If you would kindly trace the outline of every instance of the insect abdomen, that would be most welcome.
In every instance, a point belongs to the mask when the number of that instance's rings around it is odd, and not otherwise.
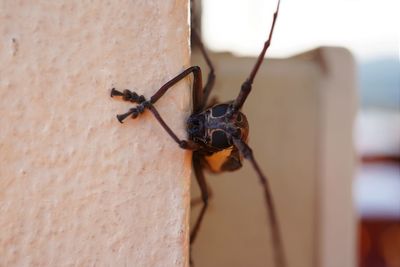
[[[236,148],[232,146],[228,148],[215,153],[209,156],[206,156],[205,159],[209,170],[214,173],[218,173],[226,171],[233,171],[238,169],[242,167],[241,161],[242,159]]]

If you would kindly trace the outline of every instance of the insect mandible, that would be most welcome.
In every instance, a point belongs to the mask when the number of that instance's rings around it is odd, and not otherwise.
[[[268,38],[263,47],[249,76],[242,84],[238,96],[234,100],[219,104],[211,105],[207,102],[215,81],[214,68],[202,43],[196,32],[192,31],[193,36],[198,40],[200,49],[210,70],[204,88],[202,84],[201,68],[197,66],[189,67],[166,83],[148,100],[143,96],[127,89],[119,91],[112,87],[111,96],[121,96],[123,100],[137,103],[136,107],[130,109],[126,113],[117,115],[117,119],[121,122],[128,117],[136,118],[147,109],[152,113],[164,129],[181,148],[193,151],[193,168],[200,189],[203,206],[190,234],[190,244],[194,243],[208,206],[209,193],[203,170],[207,169],[214,173],[237,170],[242,167],[243,158],[249,160],[256,172],[263,187],[266,207],[271,228],[274,252],[274,262],[277,267],[282,267],[286,266],[282,241],[269,183],[258,164],[251,149],[247,143],[249,128],[246,116],[240,111],[251,91],[253,82],[258,70],[262,63],[267,50],[270,46],[275,25],[279,10],[280,0],[279,0],[274,15]],[[186,125],[188,140],[180,139],[164,121],[154,105],[164,94],[178,82],[190,74],[194,76],[192,97],[193,105],[193,111],[187,120]]]

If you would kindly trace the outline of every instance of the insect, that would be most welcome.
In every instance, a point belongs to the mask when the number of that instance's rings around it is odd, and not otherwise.
[[[203,206],[190,234],[190,245],[195,241],[208,206],[209,192],[203,171],[205,169],[215,172],[233,171],[242,167],[243,158],[249,160],[257,174],[264,190],[265,202],[271,227],[271,233],[274,245],[274,259],[276,267],[282,267],[286,266],[282,242],[270,188],[268,181],[258,164],[251,149],[247,143],[247,139],[249,132],[249,127],[246,117],[241,111],[242,107],[251,91],[253,82],[271,42],[276,20],[279,12],[280,0],[278,0],[268,38],[265,43],[248,77],[242,84],[238,96],[234,100],[219,104],[209,105],[208,99],[213,87],[215,79],[214,68],[198,35],[193,31],[194,37],[198,39],[200,49],[210,70],[204,88],[202,84],[202,72],[198,66],[189,67],[166,83],[148,100],[143,96],[127,89],[121,92],[113,88],[110,96],[121,96],[123,100],[138,104],[125,113],[117,115],[117,119],[122,123],[128,117],[136,118],[146,110],[150,111],[155,117],[164,129],[181,148],[193,151],[193,167],[196,178],[201,191],[201,197]],[[188,140],[180,139],[164,121],[154,105],[163,95],[177,83],[190,74],[194,76],[192,97],[193,105],[193,111],[187,120],[186,125]]]

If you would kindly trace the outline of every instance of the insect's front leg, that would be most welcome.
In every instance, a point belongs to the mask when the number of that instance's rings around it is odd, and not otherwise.
[[[122,123],[125,118],[130,117],[135,118],[146,110],[144,109],[149,109],[162,126],[180,147],[184,149],[195,150],[200,149],[200,145],[190,140],[180,140],[164,121],[156,109],[153,105],[155,103],[171,88],[180,81],[190,74],[193,74],[194,78],[193,85],[193,101],[194,111],[199,111],[202,107],[203,92],[202,91],[201,69],[197,66],[193,66],[186,69],[163,85],[149,100],[146,100],[144,96],[138,94],[127,89],[122,92],[118,91],[114,87],[111,91],[111,97],[116,96],[121,96],[123,100],[138,103],[136,107],[132,108],[126,113],[117,115],[117,119]]]
[[[139,114],[144,113],[145,109],[149,109],[149,111],[153,113],[154,117],[158,120],[161,125],[166,131],[182,149],[195,150],[200,149],[200,145],[190,140],[179,139],[177,135],[173,131],[165,122],[157,110],[153,105],[151,101],[145,99],[144,96],[140,96],[135,93],[128,90],[124,90],[124,92],[117,91],[113,88],[111,92],[111,97],[116,96],[122,96],[123,100],[138,103],[136,107],[129,109],[129,111],[123,114],[118,114],[117,118],[120,123],[123,123],[123,120],[130,116],[133,118],[137,118]]]
[[[121,92],[117,90],[114,88],[112,88],[111,93],[111,97],[116,96],[122,96],[122,99],[125,101],[133,102],[134,103],[141,103],[147,100],[145,98],[143,95],[139,95],[135,92],[131,91],[128,89],[123,90],[123,92]]]
[[[178,137],[172,130],[165,122],[160,115],[155,107],[151,104],[150,103],[149,109],[162,126],[176,143],[183,149],[194,150],[198,150],[201,148],[199,144],[196,143],[191,140],[187,140],[179,139]]]
[[[139,95],[135,92],[131,91],[128,89],[126,89],[121,92],[117,90],[114,88],[112,88],[110,96],[112,97],[117,96],[121,96],[124,101],[126,101],[139,104],[136,107],[129,109],[129,111],[123,114],[119,114],[118,113],[117,118],[120,123],[123,123],[123,120],[130,116],[133,118],[137,118],[139,114],[143,113],[145,109],[149,107],[151,105],[150,101],[147,101],[143,95]]]

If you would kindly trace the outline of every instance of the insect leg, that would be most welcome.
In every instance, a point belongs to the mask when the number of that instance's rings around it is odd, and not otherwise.
[[[127,101],[135,103],[141,103],[145,101],[145,99],[143,95],[139,95],[135,92],[133,92],[128,89],[123,90],[123,92],[121,92],[117,90],[114,88],[112,88],[110,96],[112,97],[115,96],[122,96],[123,101]]]
[[[199,149],[199,145],[194,142],[190,140],[180,140],[177,136],[165,122],[160,115],[157,110],[153,105],[155,103],[165,94],[167,90],[191,73],[193,73],[194,78],[193,85],[193,100],[194,112],[201,110],[202,89],[201,70],[198,66],[192,66],[185,70],[175,77],[166,83],[149,99],[151,100],[146,100],[143,96],[139,96],[139,95],[126,89],[123,92],[117,91],[114,87],[111,91],[111,97],[116,96],[122,96],[123,100],[133,102],[140,103],[136,107],[132,108],[126,113],[117,115],[118,120],[122,123],[128,116],[132,116],[132,118],[135,118],[146,109],[150,110],[161,125],[180,147],[184,149],[196,150]]]
[[[170,80],[166,83],[152,96],[148,102],[152,104],[156,103],[166,92],[167,90],[193,72],[194,79],[193,84],[193,92],[192,92],[194,112],[200,111],[202,107],[201,106],[203,96],[202,87],[202,78],[201,71],[200,67],[196,66],[192,66],[183,71],[175,77]],[[138,103],[142,103],[147,100],[141,95],[140,96],[136,93],[126,89],[122,92],[119,91],[112,87],[111,93],[111,97],[116,96],[122,96],[123,100]]]
[[[204,87],[203,92],[203,98],[201,102],[202,108],[203,110],[207,104],[208,98],[213,88],[215,82],[215,78],[214,67],[210,59],[201,39],[201,38],[198,33],[193,27],[191,30],[192,31],[192,35],[197,41],[197,43],[202,54],[210,70],[208,76],[207,81]]]
[[[190,244],[192,244],[195,240],[205,213],[208,206],[208,203],[209,195],[205,178],[202,165],[201,164],[201,155],[197,153],[199,152],[194,152],[193,155],[193,166],[196,178],[197,181],[201,191],[203,206],[192,230],[190,236]]]
[[[183,140],[179,139],[175,133],[172,130],[165,122],[160,115],[154,106],[151,104],[149,107],[149,109],[162,126],[176,143],[183,149],[194,150],[198,150],[200,147],[200,145],[190,140]]]
[[[203,203],[202,197],[197,197],[193,199],[192,198],[190,203],[191,207],[194,207],[199,205]],[[211,200],[213,197],[213,192],[211,187],[209,186],[207,186],[208,196],[208,200]]]
[[[150,98],[150,102],[153,104],[161,98],[166,92],[169,89],[178,82],[184,78],[192,72],[194,77],[193,86],[192,98],[193,102],[193,112],[195,113],[201,111],[202,108],[201,105],[203,97],[202,86],[202,75],[200,67],[196,66],[192,66],[185,70],[181,73],[166,83]]]
[[[286,266],[282,240],[276,214],[269,183],[265,176],[261,170],[254,157],[251,148],[244,142],[240,139],[234,138],[233,140],[234,144],[239,150],[242,154],[244,158],[248,159],[252,164],[259,177],[259,178],[264,190],[264,194],[267,210],[269,214],[269,219],[271,227],[271,233],[273,241],[274,253],[275,265],[278,267],[282,267]]]
[[[273,16],[273,21],[270,29],[269,36],[267,40],[264,44],[264,46],[251,72],[249,76],[243,84],[242,84],[240,92],[238,96],[235,100],[233,104],[233,110],[235,111],[240,110],[244,103],[251,90],[253,82],[258,70],[262,63],[264,59],[265,54],[270,45],[272,38],[274,28],[277,17],[279,10],[280,0],[278,0],[277,8]]]

